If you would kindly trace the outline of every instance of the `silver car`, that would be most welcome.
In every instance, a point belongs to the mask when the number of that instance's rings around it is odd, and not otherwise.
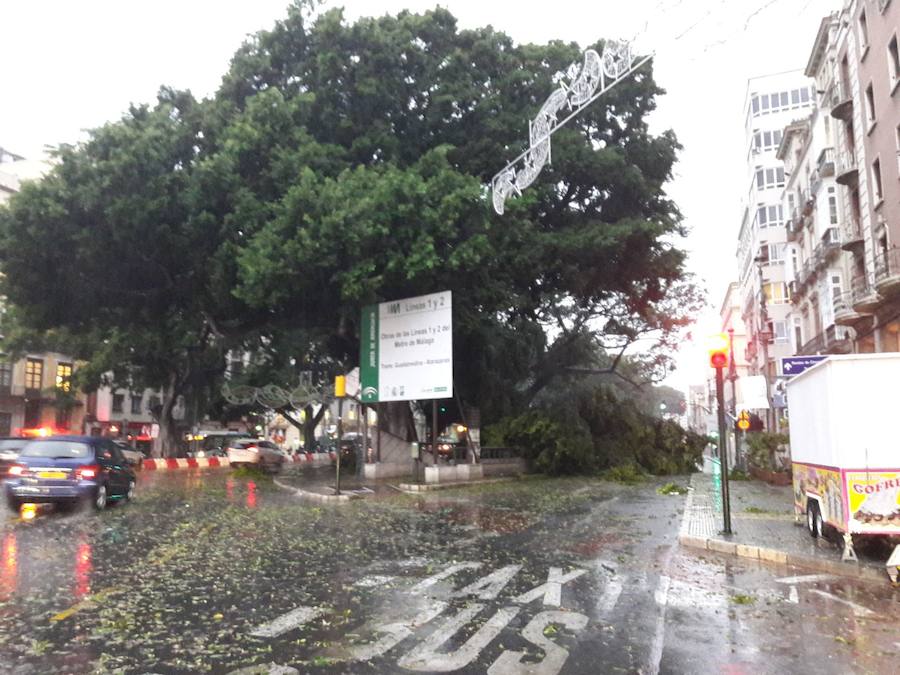
[[[231,466],[255,466],[270,470],[281,470],[285,461],[285,456],[275,444],[266,440],[247,438],[228,440],[226,448],[227,457]]]

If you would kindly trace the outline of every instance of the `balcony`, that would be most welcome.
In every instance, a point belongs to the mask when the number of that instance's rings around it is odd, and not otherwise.
[[[835,171],[836,182],[847,187],[854,188],[858,184],[859,176],[858,166],[855,157],[849,151],[845,151],[838,154]]]
[[[798,353],[800,355],[811,355],[823,353],[832,354],[844,354],[852,351],[852,341],[846,328],[839,326],[832,325],[827,328],[825,332],[819,334],[802,346]]]
[[[835,154],[834,149],[830,147],[826,147],[821,152],[817,161],[817,168],[819,176],[822,178],[833,176],[835,172]]]
[[[825,262],[831,260],[841,249],[841,233],[838,227],[833,226],[827,229],[823,235],[820,245],[822,256]]]
[[[864,247],[864,241],[860,221],[852,221],[842,226],[842,240],[841,247],[846,251],[853,251]]]
[[[900,248],[891,248],[877,256],[875,263],[875,290],[882,296],[886,298],[896,295],[900,292]]]
[[[831,114],[833,118],[844,120],[849,120],[852,115],[853,109],[853,101],[850,87],[839,81],[834,83],[831,87],[828,92],[829,105],[831,106]]]
[[[837,325],[844,326],[854,326],[868,315],[855,311],[853,304],[853,295],[852,291],[845,291],[835,296],[833,304],[834,314],[834,320]]]
[[[854,278],[851,283],[853,309],[860,314],[870,314],[880,302],[880,297],[866,275],[861,275]]]
[[[788,219],[785,226],[787,241],[792,242],[796,241],[802,228],[802,221],[796,219],[792,218]]]

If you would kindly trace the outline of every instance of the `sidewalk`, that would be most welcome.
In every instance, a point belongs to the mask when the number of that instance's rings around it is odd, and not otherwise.
[[[771,562],[792,565],[829,573],[884,582],[888,581],[884,561],[868,559],[858,551],[860,563],[841,563],[841,548],[835,541],[811,538],[805,527],[805,522],[795,524],[791,487],[779,487],[756,481],[730,481],[732,535],[722,535],[723,521],[721,511],[717,506],[720,500],[711,475],[698,473],[691,476],[691,488],[685,504],[685,510],[679,537],[680,543],[685,546]]]

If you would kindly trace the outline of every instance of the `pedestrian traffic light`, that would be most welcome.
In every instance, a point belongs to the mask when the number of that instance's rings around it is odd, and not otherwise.
[[[710,366],[717,369],[726,367],[728,363],[729,340],[728,335],[724,333],[720,333],[710,337],[709,342],[709,356]]]
[[[742,431],[746,431],[750,429],[751,424],[750,413],[744,409],[740,413],[736,422],[737,428]]]

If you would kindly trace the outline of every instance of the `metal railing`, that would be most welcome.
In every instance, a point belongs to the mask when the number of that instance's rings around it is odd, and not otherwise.
[[[481,452],[481,460],[492,460],[515,459],[522,456],[521,450],[517,448],[503,447],[482,447]]]
[[[849,290],[843,291],[835,295],[833,303],[834,312],[836,316],[842,314],[851,314],[854,312],[853,307],[853,295],[852,291]]]
[[[844,150],[837,154],[837,159],[835,167],[836,176],[840,179],[837,181],[847,185],[848,181],[844,178],[842,182],[841,178],[849,174],[858,172],[858,167],[855,156],[854,154],[847,150]]]
[[[851,281],[852,302],[856,305],[873,297],[875,294],[874,286],[869,280],[865,274],[854,277]]]
[[[875,265],[875,279],[877,283],[893,277],[900,277],[900,248],[891,248],[884,252],[876,258]]]

